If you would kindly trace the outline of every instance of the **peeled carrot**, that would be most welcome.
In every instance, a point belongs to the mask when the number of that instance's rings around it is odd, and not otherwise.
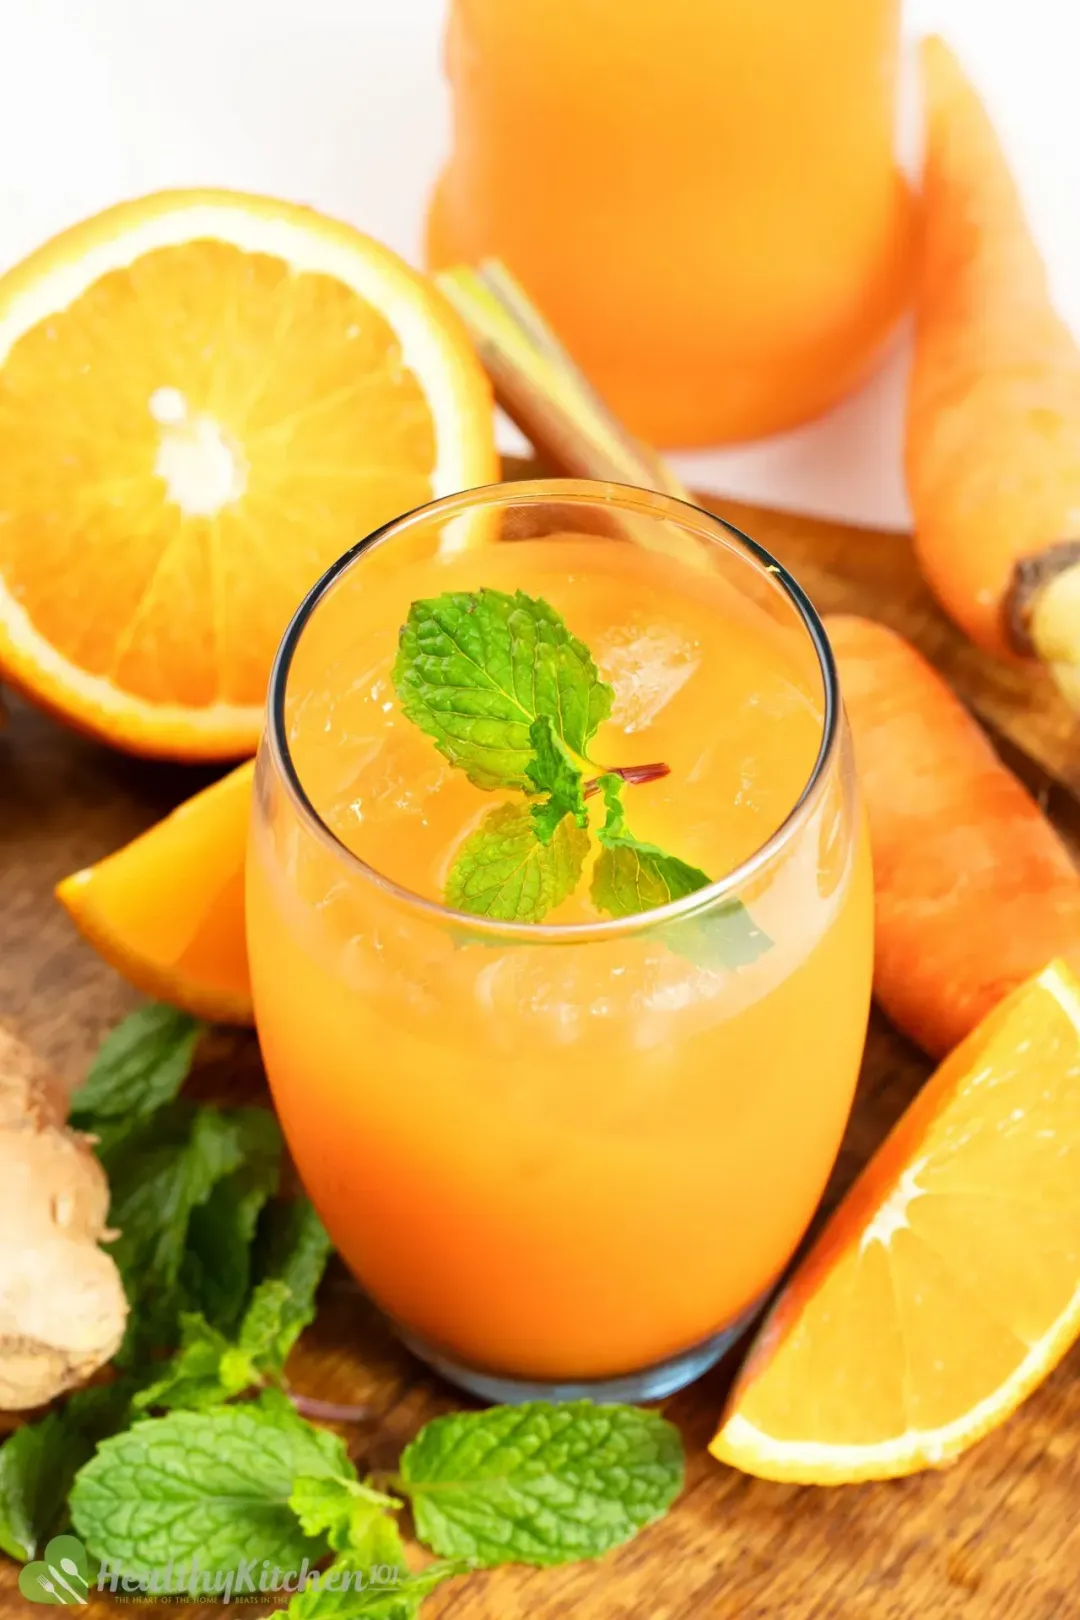
[[[909,1036],[936,1057],[950,1051],[1006,993],[1059,954],[1080,964],[1080,877],[1061,838],[1026,789],[998,758],[985,734],[936,672],[911,645],[883,626],[856,617],[838,616],[826,620],[852,733],[861,791],[869,826],[875,885],[875,994],[884,1011]]]
[[[1069,699],[1080,708],[1080,348],[1052,304],[1046,273],[991,119],[951,51],[940,39],[925,40],[922,55],[927,119],[922,258],[916,301],[915,357],[907,408],[906,471],[921,568],[946,610],[980,645],[1003,656],[1037,655],[1050,665]]]

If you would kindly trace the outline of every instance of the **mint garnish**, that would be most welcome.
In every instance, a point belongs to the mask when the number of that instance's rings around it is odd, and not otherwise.
[[[442,753],[480,788],[533,790],[526,769],[536,754],[529,728],[539,716],[548,716],[565,745],[581,757],[612,705],[613,689],[602,681],[587,647],[569,632],[560,616],[544,600],[485,589],[475,593],[451,593],[413,603],[401,635],[392,677],[405,715],[431,736]]]
[[[613,767],[586,781],[587,749],[613,702],[613,688],[602,680],[591,654],[548,603],[519,591],[513,596],[484,589],[413,602],[401,636],[393,677],[403,712],[433,739],[437,747],[479,787],[520,789],[530,796],[523,804],[505,803],[492,810],[458,849],[447,877],[445,899],[454,909],[502,921],[538,923],[576,889],[590,847],[586,799],[599,788],[604,794],[607,818],[596,834],[602,847],[594,866],[590,892],[596,908],[615,918],[637,915],[692,894],[712,882],[704,871],[632,835],[621,800],[622,786],[667,775],[666,764]],[[750,962],[772,943],[737,900],[698,918],[670,926],[667,943],[700,965],[726,969]]]
[[[606,819],[597,836],[603,848],[594,868],[591,895],[598,908],[618,917],[630,916],[661,906],[690,894],[709,884],[710,880],[704,871],[668,854],[655,845],[636,839],[627,826],[621,796],[624,783],[615,774],[606,774],[598,780],[606,805]]]
[[[627,829],[621,795],[623,785],[618,777],[610,774],[599,779],[608,815],[597,835],[604,848],[594,867],[591,893],[597,907],[616,917],[633,915],[668,903],[700,890],[709,880],[704,872],[635,837]],[[754,923],[746,908],[736,899],[668,925],[667,935],[670,946],[699,965],[715,969],[748,965],[770,947],[773,941]]]
[[[580,878],[589,846],[588,834],[562,815],[547,842],[540,840],[529,804],[503,803],[487,813],[479,827],[461,845],[447,878],[446,899],[455,909],[507,922],[536,922],[573,892]]]
[[[400,1484],[409,1497],[419,1538],[444,1557],[466,1557],[482,1567],[517,1561],[544,1567],[599,1556],[666,1513],[683,1486],[683,1449],[677,1429],[659,1414],[629,1406],[597,1406],[584,1400],[559,1404],[538,1402],[434,1419],[406,1449],[400,1463]]]
[[[544,802],[531,808],[531,815],[536,832],[542,843],[549,843],[562,818],[569,813],[579,828],[587,828],[588,820],[582,772],[574,762],[572,755],[557,733],[551,717],[543,714],[530,726],[530,736],[535,752],[525,771],[536,792],[549,795]]]

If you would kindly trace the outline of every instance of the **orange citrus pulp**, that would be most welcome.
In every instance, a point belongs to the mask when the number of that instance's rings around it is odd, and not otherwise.
[[[351,228],[299,207],[237,193],[171,192],[115,207],[51,241],[0,281],[0,674],[67,719],[121,748],[184,759],[238,758],[256,747],[268,670],[278,639],[304,592],[334,558],[383,522],[431,498],[497,477],[490,387],[461,325],[435,288],[387,250]]]
[[[250,761],[194,797],[118,852],[62,881],[55,892],[80,930],[110,964],[144,992],[212,1021],[251,1023],[252,1016],[244,921],[244,866],[254,766]]]
[[[822,1485],[892,1477],[947,1463],[1004,1420],[1052,1369],[1080,1332],[1080,982],[1057,961],[1006,998],[949,1057],[916,1099],[845,1198],[773,1308],[740,1375],[712,1450],[720,1460],[765,1478]]]

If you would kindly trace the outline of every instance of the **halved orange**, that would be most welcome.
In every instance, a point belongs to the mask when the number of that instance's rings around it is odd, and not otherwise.
[[[723,1461],[767,1479],[828,1485],[892,1477],[946,1464],[1006,1418],[1058,1362],[1080,1332],[1080,982],[1058,961],[1002,1002],[941,1066],[856,1182],[771,1312],[737,1381],[711,1451]]]
[[[330,562],[381,523],[433,497],[497,478],[491,389],[459,319],[432,283],[353,228],[299,207],[242,194],[203,191],[165,193],[116,207],[62,234],[0,280],[0,674],[75,724],[129,750],[184,759],[229,758],[255,751],[269,666],[279,637],[303,594]]]
[[[251,1023],[252,1013],[244,918],[244,867],[255,762],[248,762],[180,806],[176,811],[114,854],[60,882],[55,893],[83,934],[110,964],[143,992],[211,1021]]]

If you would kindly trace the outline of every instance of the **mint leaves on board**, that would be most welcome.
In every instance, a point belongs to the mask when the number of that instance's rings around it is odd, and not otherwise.
[[[623,786],[668,774],[666,765],[616,767],[585,777],[589,746],[612,707],[614,689],[602,680],[591,654],[548,603],[519,591],[512,596],[486,588],[474,593],[451,593],[413,603],[401,635],[392,677],[404,714],[429,735],[443,754],[481,789],[521,789],[528,799],[496,805],[459,847],[447,878],[445,896],[452,908],[500,921],[537,924],[577,889],[591,845],[586,799],[599,789],[605,797],[606,818],[596,835],[602,848],[594,864],[590,893],[597,909],[615,918],[637,915],[699,891],[712,881],[704,871],[632,835],[621,799]],[[751,962],[772,944],[739,902],[733,900],[700,918],[672,924],[666,936],[672,948],[709,968],[735,968]]]
[[[659,1414],[632,1407],[540,1402],[436,1418],[404,1450],[392,1495],[373,1480],[361,1481],[340,1439],[300,1418],[279,1391],[266,1391],[255,1402],[150,1418],[103,1442],[76,1478],[70,1501],[74,1527],[94,1556],[133,1572],[173,1570],[162,1590],[185,1591],[194,1556],[203,1570],[271,1565],[294,1570],[336,1553],[333,1585],[319,1582],[290,1603],[291,1620],[358,1614],[408,1620],[435,1585],[455,1574],[516,1561],[541,1567],[601,1556],[665,1514],[683,1486],[684,1458],[679,1432]],[[408,1499],[419,1540],[444,1560],[412,1573],[395,1515]],[[347,1575],[352,1594],[346,1605],[341,1584]]]
[[[273,1115],[265,1108],[220,1109],[177,1101],[164,1108],[137,1133],[99,1151],[111,1184],[110,1223],[120,1231],[112,1249],[132,1308],[120,1361],[129,1366],[142,1359],[149,1350],[174,1343],[179,1316],[192,1302],[183,1281],[190,1227],[195,1213],[226,1179],[237,1174],[252,1155],[274,1156],[275,1167],[281,1150],[280,1132]]]
[[[75,1530],[96,1558],[113,1561],[131,1572],[176,1569],[196,1555],[203,1569],[218,1570],[269,1560],[283,1568],[298,1569],[305,1558],[313,1563],[325,1553],[325,1542],[305,1531],[288,1503],[297,1477],[356,1477],[342,1441],[328,1430],[318,1428],[298,1416],[284,1397],[270,1391],[254,1403],[219,1407],[210,1412],[180,1412],[134,1424],[130,1429],[103,1442],[76,1478],[69,1503]]]
[[[95,1129],[108,1120],[123,1120],[129,1124],[147,1119],[177,1096],[191,1069],[195,1047],[206,1027],[187,1014],[162,1003],[148,1003],[123,1020],[104,1040],[91,1065],[87,1078],[73,1095],[69,1114],[76,1128]]]
[[[556,1404],[538,1402],[437,1418],[404,1450],[400,1465],[400,1486],[409,1496],[419,1537],[444,1557],[466,1557],[481,1567],[516,1561],[544,1567],[599,1556],[665,1514],[683,1486],[684,1458],[678,1430],[657,1413],[627,1406],[596,1406],[586,1400]]]
[[[0,1548],[11,1556],[26,1560],[34,1558],[65,1521],[67,1498],[77,1470],[91,1457],[99,1440],[125,1426],[129,1419],[133,1385],[125,1378],[94,1386],[70,1394],[62,1407],[16,1429],[0,1447]]]

